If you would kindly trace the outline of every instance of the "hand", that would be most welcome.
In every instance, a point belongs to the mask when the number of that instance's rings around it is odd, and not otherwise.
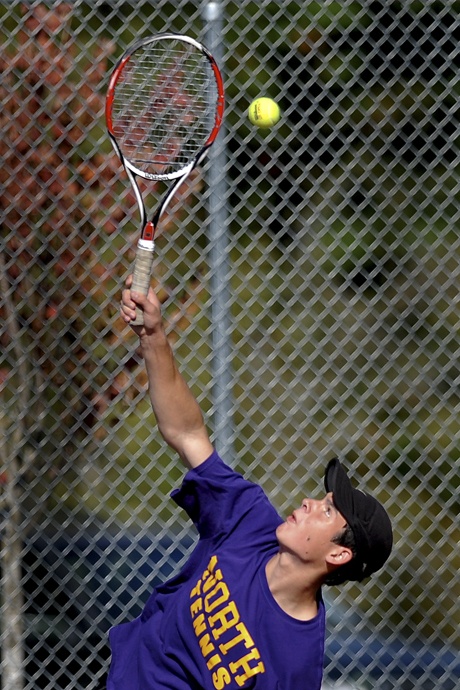
[[[144,313],[144,325],[133,326],[133,330],[139,335],[154,333],[162,328],[161,305],[154,291],[150,288],[148,294],[144,295],[140,293],[131,293],[132,276],[131,275],[126,279],[125,288],[122,292],[122,298],[120,310],[121,318],[128,324],[135,319],[137,306]]]

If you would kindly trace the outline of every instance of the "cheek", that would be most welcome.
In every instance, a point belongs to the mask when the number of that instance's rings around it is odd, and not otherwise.
[[[325,532],[320,525],[315,528],[313,527],[303,534],[302,539],[302,543],[306,553],[313,553],[320,555],[329,550],[331,544],[329,531]]]
[[[310,529],[309,531],[302,534],[301,538],[299,541],[303,550],[305,555],[310,554],[312,550],[314,541],[311,534]]]

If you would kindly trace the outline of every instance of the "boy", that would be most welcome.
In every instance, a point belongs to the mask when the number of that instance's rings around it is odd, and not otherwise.
[[[379,569],[390,555],[393,535],[388,514],[377,500],[352,487],[338,459],[330,460],[325,477],[326,495],[319,500],[307,499],[283,522],[259,486],[247,481],[223,463],[210,442],[199,406],[178,370],[164,331],[159,301],[151,289],[148,296],[130,293],[131,277],[123,293],[121,315],[127,324],[134,318],[136,305],[144,312],[144,325],[133,327],[139,336],[149,382],[149,394],[160,433],[188,469],[181,488],[172,493],[177,504],[184,508],[198,529],[200,540],[181,573],[154,591],[139,618],[111,629],[112,662],[107,690],[215,690],[243,688],[258,690],[320,690],[322,676],[326,614],[321,596],[321,585],[363,579]]]

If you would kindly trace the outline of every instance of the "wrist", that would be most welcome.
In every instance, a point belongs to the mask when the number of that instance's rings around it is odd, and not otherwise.
[[[146,352],[164,347],[169,347],[169,343],[165,332],[163,327],[147,332],[143,331],[139,336],[139,340],[142,351]]]

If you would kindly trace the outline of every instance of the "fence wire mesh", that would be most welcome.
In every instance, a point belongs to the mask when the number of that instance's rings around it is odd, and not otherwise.
[[[168,494],[183,474],[159,438],[146,399],[144,372],[133,334],[118,318],[120,288],[131,267],[139,226],[136,202],[106,135],[103,112],[108,73],[121,53],[138,37],[166,30],[188,34],[203,41],[218,55],[226,85],[225,128],[207,163],[179,192],[160,228],[153,282],[161,297],[170,335],[181,367],[203,407],[217,447],[245,475],[261,482],[281,512],[288,511],[306,494],[320,491],[325,460],[339,454],[355,478],[383,500],[394,520],[396,545],[388,566],[364,588],[351,585],[326,591],[330,614],[324,687],[447,690],[459,687],[459,482],[460,346],[459,134],[460,2],[266,2],[118,2],[13,2],[1,2],[1,297],[1,463],[3,688],[14,689],[104,688],[109,655],[106,632],[114,624],[138,613],[152,586],[181,564],[194,543],[188,523],[172,508]],[[274,98],[282,106],[282,122],[270,130],[256,130],[245,117],[250,101],[261,94]],[[162,189],[150,189],[149,206],[156,204]]]

